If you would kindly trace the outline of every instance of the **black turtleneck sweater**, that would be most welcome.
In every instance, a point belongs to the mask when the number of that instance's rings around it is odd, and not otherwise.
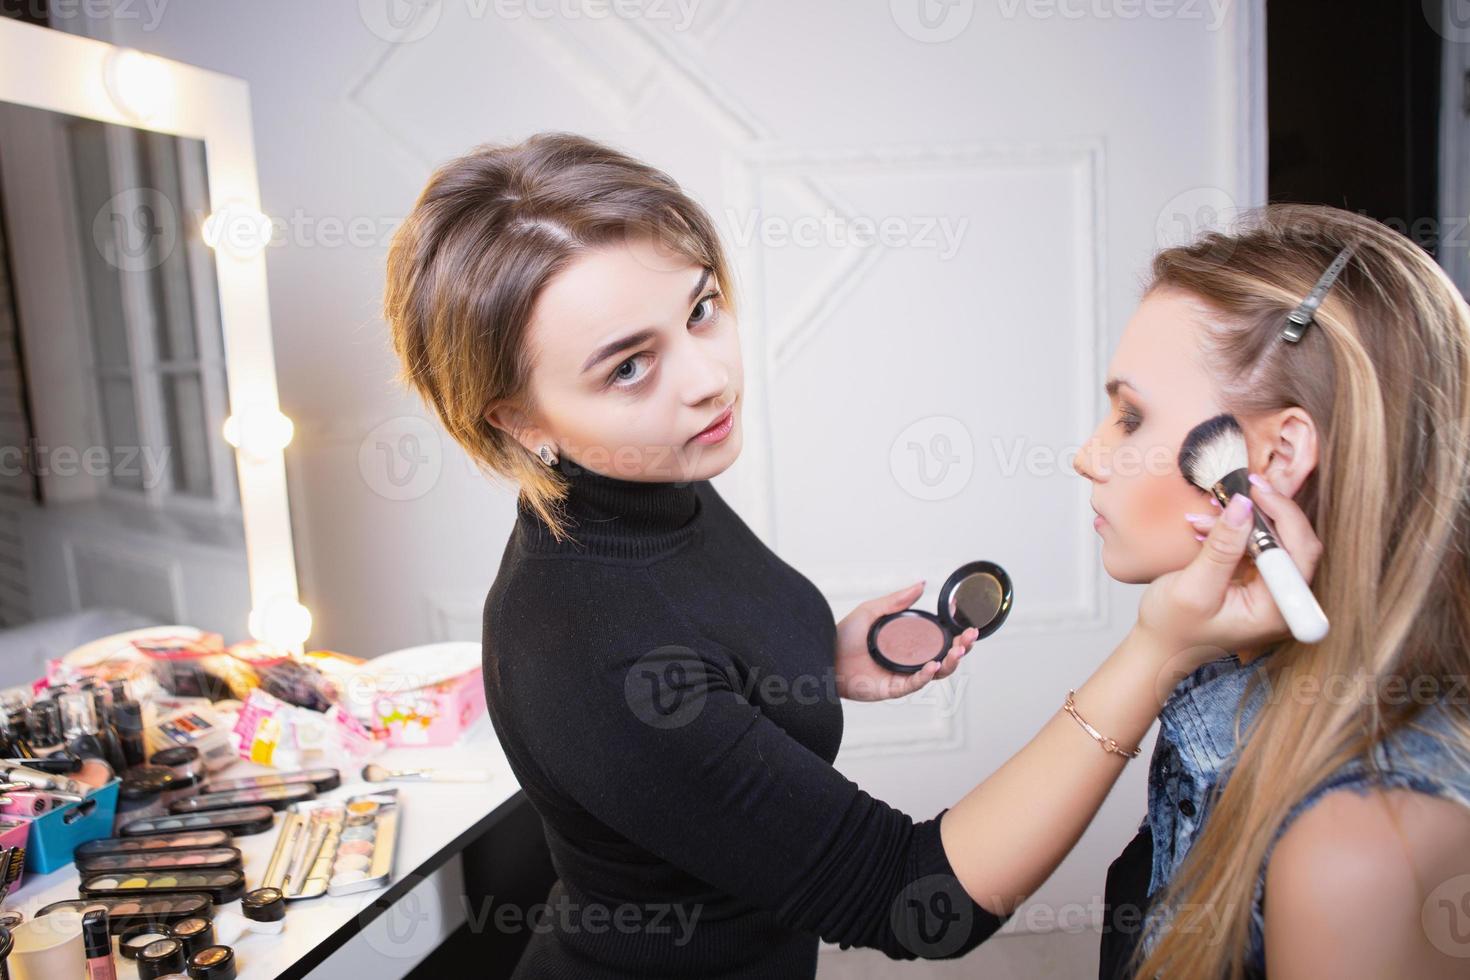
[[[833,682],[835,627],[830,606],[816,587],[764,546],[707,481],[680,484],[621,481],[564,461],[557,467],[572,483],[565,509],[575,542],[558,542],[523,501],[484,609],[483,664],[490,716],[513,773],[542,818],[557,879],[544,908],[518,926],[535,930],[515,978],[812,978],[819,941],[880,949],[893,959],[952,958],[973,949],[1003,923],[963,892],[941,845],[938,817],[920,822],[874,798],[832,766],[843,733],[843,713]]]

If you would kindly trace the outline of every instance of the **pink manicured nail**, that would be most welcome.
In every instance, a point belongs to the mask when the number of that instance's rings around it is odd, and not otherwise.
[[[1248,474],[1249,482],[1255,487],[1268,494],[1276,492],[1274,487],[1262,477],[1254,473]]]
[[[1213,495],[1209,498],[1212,506],[1216,508],[1220,508],[1221,506],[1218,500]]]
[[[1186,520],[1192,524],[1208,526],[1212,526],[1217,518],[1213,515],[1209,515],[1186,513],[1184,516]]]
[[[1206,540],[1206,536],[1204,535],[1196,534],[1195,537],[1198,542],[1202,542]]]
[[[1244,494],[1236,494],[1231,497],[1228,507],[1224,510],[1224,518],[1227,524],[1233,527],[1242,527],[1249,521],[1253,507],[1253,502],[1250,497]]]

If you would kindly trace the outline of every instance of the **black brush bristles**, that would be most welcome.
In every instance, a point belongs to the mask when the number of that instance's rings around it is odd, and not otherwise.
[[[1227,475],[1246,468],[1249,462],[1245,438],[1239,423],[1232,414],[1221,414],[1202,422],[1189,432],[1182,443],[1178,459],[1179,469],[1185,480],[1193,486],[1208,492]]]

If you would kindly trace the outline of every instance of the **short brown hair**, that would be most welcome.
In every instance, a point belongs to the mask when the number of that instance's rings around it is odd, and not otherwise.
[[[488,474],[515,482],[521,495],[559,539],[566,536],[558,506],[566,494],[565,482],[513,437],[484,418],[487,406],[506,399],[533,411],[528,389],[532,365],[525,337],[540,291],[582,251],[644,235],[707,268],[731,297],[727,263],[710,215],[666,174],[608,146],[572,133],[544,132],[513,145],[484,144],[438,167],[393,237],[387,259],[384,313],[401,366],[401,375],[434,409],[450,434]]]

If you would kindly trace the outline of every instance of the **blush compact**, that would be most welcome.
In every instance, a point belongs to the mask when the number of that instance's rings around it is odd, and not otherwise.
[[[964,564],[950,575],[938,593],[938,615],[920,609],[911,608],[879,617],[870,627],[867,640],[869,653],[877,663],[896,673],[915,673],[931,661],[943,661],[956,637],[971,627],[978,629],[977,641],[995,633],[1009,615],[1014,600],[1011,579],[1001,566],[993,562],[981,560]]]

